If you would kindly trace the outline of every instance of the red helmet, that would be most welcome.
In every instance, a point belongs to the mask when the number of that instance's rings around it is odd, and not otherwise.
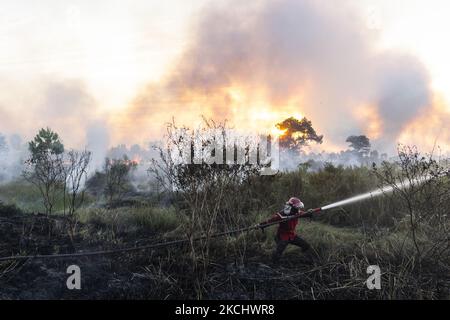
[[[291,197],[287,203],[288,204],[295,208],[299,209],[303,209],[304,207],[304,205],[299,198],[293,197]]]

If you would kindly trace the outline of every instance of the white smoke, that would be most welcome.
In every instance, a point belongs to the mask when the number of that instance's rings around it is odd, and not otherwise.
[[[431,105],[430,81],[425,67],[416,57],[398,52],[387,52],[376,49],[377,35],[367,27],[361,16],[344,2],[300,0],[286,0],[272,1],[265,0],[249,3],[234,1],[225,4],[214,3],[204,8],[192,33],[190,44],[163,82],[152,85],[136,99],[125,118],[125,123],[134,126],[138,123],[138,130],[156,122],[168,121],[173,116],[190,121],[189,115],[207,114],[221,120],[226,119],[237,126],[255,123],[254,115],[247,112],[262,102],[250,99],[253,94],[262,93],[274,112],[292,111],[292,101],[299,101],[296,111],[308,117],[319,132],[324,134],[324,145],[342,145],[348,135],[364,133],[374,119],[361,119],[355,116],[355,109],[369,105],[374,106],[375,118],[381,121],[379,136],[383,138],[380,145],[392,152],[396,140],[406,124]],[[249,99],[236,109],[233,98],[227,88],[238,86]]]
[[[27,145],[23,143],[22,139],[19,135],[15,134],[8,136],[2,135],[0,132],[0,183],[6,183],[16,178],[20,175],[23,170],[24,161],[27,159],[28,153]]]
[[[97,170],[101,168],[104,163],[109,147],[110,143],[109,129],[106,123],[103,121],[98,120],[93,122],[88,126],[86,134],[86,138],[87,144],[86,149],[92,152],[91,170]]]

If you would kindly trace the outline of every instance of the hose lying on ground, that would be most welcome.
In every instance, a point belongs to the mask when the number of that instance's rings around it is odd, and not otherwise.
[[[304,212],[299,213],[299,214],[284,218],[283,220],[268,223],[261,225],[257,225],[246,227],[236,229],[213,234],[206,236],[206,235],[190,239],[189,238],[169,241],[154,244],[122,248],[114,249],[72,253],[47,255],[20,255],[4,257],[0,257],[0,262],[4,261],[34,259],[46,259],[69,258],[102,255],[116,254],[120,253],[154,249],[169,246],[180,244],[192,241],[198,241],[206,239],[216,238],[237,233],[241,233],[274,225],[289,220],[301,218],[306,213]],[[318,212],[320,208],[311,210],[311,212]]]

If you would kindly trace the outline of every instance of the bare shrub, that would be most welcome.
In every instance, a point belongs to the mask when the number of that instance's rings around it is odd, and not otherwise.
[[[25,179],[37,187],[42,197],[46,215],[52,215],[58,195],[62,192],[64,184],[63,163],[63,154],[56,154],[46,153],[35,159],[30,159],[26,161],[26,166],[23,172],[23,175]]]
[[[416,290],[420,290],[421,286],[426,283],[440,278],[439,272],[425,272],[429,268],[436,270],[441,268],[448,269],[450,254],[449,250],[450,246],[449,229],[450,225],[448,217],[450,210],[450,185],[448,164],[446,160],[435,158],[431,155],[423,155],[419,153],[416,147],[398,146],[398,161],[394,163],[383,163],[380,168],[375,167],[375,171],[379,179],[383,184],[387,184],[393,188],[393,192],[389,196],[396,199],[400,204],[398,208],[404,218],[398,222],[397,227],[406,230],[405,240],[395,248],[398,256],[407,257],[410,253],[407,247],[408,240],[412,242],[413,251],[408,262],[402,264],[401,275],[415,279]]]
[[[148,172],[154,176],[165,192],[172,193],[181,199],[180,210],[188,215],[185,232],[190,241],[190,248],[193,270],[199,276],[196,284],[198,293],[203,292],[201,278],[205,276],[203,272],[209,264],[209,255],[211,236],[214,232],[234,227],[240,224],[244,212],[244,204],[248,203],[245,198],[246,194],[244,185],[250,181],[250,177],[259,175],[260,165],[250,164],[251,150],[250,145],[238,146],[233,150],[233,160],[237,160],[240,151],[246,160],[241,163],[227,163],[225,148],[221,159],[220,150],[210,149],[210,145],[214,142],[218,134],[225,142],[225,146],[229,138],[227,134],[226,123],[217,123],[204,119],[204,126],[197,131],[186,127],[178,128],[174,122],[168,124],[164,145],[156,147],[160,159],[153,159]],[[194,145],[193,141],[197,141],[201,147],[200,153],[206,152],[222,161],[207,163],[199,159],[199,155],[194,152]],[[192,161],[179,161],[186,151],[186,147],[191,151]],[[198,243],[194,243],[194,238],[201,235],[205,238]]]
[[[375,167],[375,171],[381,183],[393,187],[393,193],[389,195],[401,201],[402,206],[399,208],[408,219],[410,235],[415,247],[418,258],[423,258],[430,254],[434,255],[444,248],[448,249],[449,231],[448,214],[450,207],[450,184],[448,179],[449,175],[447,164],[439,159],[435,159],[430,155],[421,155],[415,147],[399,146],[398,152],[399,160],[394,163],[384,162],[380,168]],[[421,241],[421,236],[425,236],[428,241]]]
[[[87,178],[87,172],[91,157],[91,152],[87,151],[79,151],[71,150],[66,155],[64,163],[63,172],[65,184],[64,185],[64,214],[66,214],[66,203],[68,207],[67,215],[69,224],[68,229],[70,238],[73,240],[74,233],[76,228],[77,222],[75,213],[82,205],[85,199],[85,192],[84,183]]]
[[[106,158],[104,165],[105,183],[105,187],[104,191],[108,201],[110,205],[115,201],[121,200],[124,194],[129,188],[129,173],[137,167],[137,163],[131,160],[126,156],[121,159],[114,159]]]

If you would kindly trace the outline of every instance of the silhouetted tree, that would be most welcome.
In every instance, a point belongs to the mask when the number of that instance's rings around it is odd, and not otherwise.
[[[359,135],[361,136],[349,136],[346,140],[346,142],[350,143],[350,147],[355,151],[359,153],[367,154],[370,150],[371,146],[369,138],[364,135]]]
[[[275,125],[280,130],[285,130],[284,134],[279,137],[280,147],[291,150],[295,149],[297,150],[304,146],[309,144],[309,142],[315,142],[321,144],[323,140],[323,135],[318,135],[312,125],[311,121],[304,117],[300,120],[293,117],[291,117]]]

